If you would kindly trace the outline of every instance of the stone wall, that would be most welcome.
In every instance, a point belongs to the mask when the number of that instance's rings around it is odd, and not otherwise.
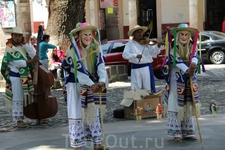
[[[127,66],[125,65],[113,65],[111,66],[106,66],[107,74],[108,74],[108,78],[109,82],[122,81],[128,79],[127,68]]]

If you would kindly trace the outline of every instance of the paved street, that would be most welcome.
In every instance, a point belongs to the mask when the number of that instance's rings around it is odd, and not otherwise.
[[[156,150],[160,149],[171,150],[202,150],[202,148],[200,140],[196,141],[189,141],[185,140],[181,143],[172,142],[172,138],[166,136],[166,118],[162,121],[158,121],[154,118],[155,119],[144,119],[141,123],[137,123],[133,120],[119,121],[111,123],[105,123],[105,143],[113,150],[123,150],[125,149],[129,150],[133,149],[140,150]],[[43,128],[39,128],[31,130],[23,130],[12,132],[4,132],[0,133],[0,149],[3,150],[68,150],[72,150],[69,145],[68,132],[68,127],[64,126],[65,127]],[[225,137],[224,131],[225,121],[225,117],[224,113],[216,116],[204,115],[199,119],[201,132],[202,137],[204,146],[204,150],[223,150],[225,145],[224,141]],[[87,143],[83,150],[93,150],[91,143]],[[199,136],[197,132],[198,140]]]
[[[17,128],[11,120],[11,114],[5,109],[4,96],[3,90],[0,94],[0,149],[20,149],[18,150],[27,149],[66,149],[64,136],[68,134],[67,116],[66,107],[63,99],[62,90],[60,89],[54,89],[51,94],[56,96],[58,101],[58,112],[56,116],[52,117],[50,122],[46,124],[36,125],[35,120],[27,119],[26,120],[30,127],[23,129]],[[107,112],[104,119],[105,121],[105,131],[108,137],[109,143],[113,145],[115,141],[111,141],[110,139],[115,137],[111,134],[115,133],[116,138],[124,140],[127,138],[131,138],[133,135],[138,137],[137,144],[141,144],[145,150],[150,148],[144,148],[143,143],[146,139],[146,137],[157,138],[165,138],[164,148],[173,150],[175,146],[178,149],[185,149],[192,145],[188,145],[189,141],[185,141],[183,148],[176,146],[181,146],[180,142],[175,144],[171,142],[171,139],[166,136],[166,118],[161,122],[157,121],[155,118],[145,119],[142,123],[138,124],[133,120],[119,119],[113,118],[113,110],[123,107],[119,105],[122,99],[123,90],[130,90],[130,80],[125,81],[109,83],[108,95]],[[220,141],[224,138],[224,133],[219,131],[224,129],[224,125],[225,103],[224,99],[225,95],[225,76],[225,65],[206,65],[207,72],[200,75],[198,75],[198,79],[200,98],[203,105],[201,109],[202,118],[200,119],[200,123],[203,127],[202,132],[204,132],[203,137],[206,141],[205,144],[209,147],[215,146],[224,143]],[[212,117],[209,112],[209,104],[212,99],[216,100],[218,111],[218,116]],[[156,85],[157,91],[162,90],[165,84],[164,80],[156,80]],[[199,142],[194,142],[194,147],[197,149],[201,149]],[[117,141],[116,150],[122,149],[121,145]],[[132,148],[131,142],[128,149],[141,149],[139,148]],[[150,149],[156,149],[153,144],[152,144]],[[210,140],[214,145],[209,144]],[[19,140],[15,139],[19,137]]]

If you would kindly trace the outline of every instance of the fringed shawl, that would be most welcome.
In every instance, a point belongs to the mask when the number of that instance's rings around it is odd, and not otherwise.
[[[9,40],[6,44],[6,48],[4,56],[2,61],[1,72],[1,73],[6,81],[6,92],[5,90],[6,99],[11,101],[13,94],[12,96],[11,82],[9,78],[10,77],[9,72],[10,74],[10,68],[8,68],[9,61],[18,60],[28,60],[28,55],[25,50],[22,46],[14,47],[10,41]],[[32,101],[33,99],[33,95],[32,95],[34,90],[31,76],[30,71],[32,69],[32,65],[26,67],[22,67],[18,69],[19,71],[20,77],[22,84],[22,89],[23,89],[25,105],[26,105],[27,101],[28,100]]]
[[[176,68],[176,74],[175,72],[176,77],[177,89],[176,88],[178,100],[177,98],[178,104],[178,119],[181,120],[186,116],[191,115],[195,115],[195,111],[193,105],[191,90],[187,85],[189,78],[187,74],[177,67]],[[162,72],[167,84],[165,90],[164,97],[165,107],[167,107],[169,94],[169,86],[171,81],[170,80],[172,65],[173,62],[171,61],[169,61],[168,56],[162,69]],[[196,69],[195,74],[192,78],[192,86],[194,97],[195,104],[198,105],[199,101],[198,89],[198,85],[196,81],[196,74],[197,70]],[[176,63],[178,64],[180,63],[184,63],[182,59],[180,58],[178,54],[177,53]],[[171,60],[173,59],[173,55],[171,53],[170,57]],[[188,87],[189,91],[185,89],[187,89]],[[196,107],[197,109],[200,107]],[[167,108],[164,109],[167,110]],[[168,63],[170,62],[171,64]]]
[[[84,76],[88,76],[88,78],[94,82],[95,82],[88,71],[85,67],[82,61],[78,59],[77,55],[81,56],[80,55],[79,51],[77,49],[77,45],[73,47],[69,47],[66,53],[66,58],[62,61],[62,66],[65,71],[65,83],[72,82],[76,84],[79,84],[79,80],[77,77],[77,72],[79,72]],[[93,121],[94,118],[96,118],[96,113],[93,112],[100,106],[99,99],[99,93],[93,93],[89,90],[87,89],[90,88],[86,85],[80,85],[80,87],[79,91],[74,91],[81,95],[81,102],[83,110],[83,116],[82,114],[83,121],[84,121],[89,124]],[[91,63],[95,63],[90,65],[95,68],[96,71],[98,65],[102,63],[104,63],[102,54],[103,53],[99,52],[98,53],[94,53],[93,52],[91,60],[92,59]],[[101,93],[101,104],[103,108],[102,107],[103,112],[105,110],[106,100],[106,89],[104,89]],[[94,47],[90,47],[91,50]],[[94,76],[97,78],[99,77]]]

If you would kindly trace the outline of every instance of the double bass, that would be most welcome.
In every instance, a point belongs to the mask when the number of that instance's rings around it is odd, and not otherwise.
[[[58,106],[56,97],[52,96],[51,93],[51,89],[50,89],[54,83],[54,77],[52,73],[37,62],[34,67],[33,76],[34,93],[33,94],[33,102],[29,104],[27,104],[24,108],[24,115],[28,118],[33,119],[37,119],[39,120],[55,116],[58,110]],[[39,25],[38,35],[37,40],[37,44],[36,53],[38,56],[39,52],[39,44],[42,38],[43,34],[43,26],[41,25]]]

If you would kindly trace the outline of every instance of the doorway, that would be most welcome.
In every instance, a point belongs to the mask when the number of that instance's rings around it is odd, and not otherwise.
[[[119,25],[118,12],[118,8],[110,8],[112,10],[111,12],[107,9],[105,9],[106,22],[105,24],[106,26],[105,25],[106,32],[106,36],[108,40],[119,39]]]
[[[147,26],[148,28],[148,32],[147,30],[146,35],[150,37],[151,38],[157,38],[157,22],[156,17],[157,19],[156,12],[156,0],[139,0],[138,17],[138,24],[142,26]]]
[[[225,1],[223,0],[207,0],[206,3],[206,15],[205,30],[211,30],[218,31],[222,31],[222,25],[223,19],[225,15]]]

